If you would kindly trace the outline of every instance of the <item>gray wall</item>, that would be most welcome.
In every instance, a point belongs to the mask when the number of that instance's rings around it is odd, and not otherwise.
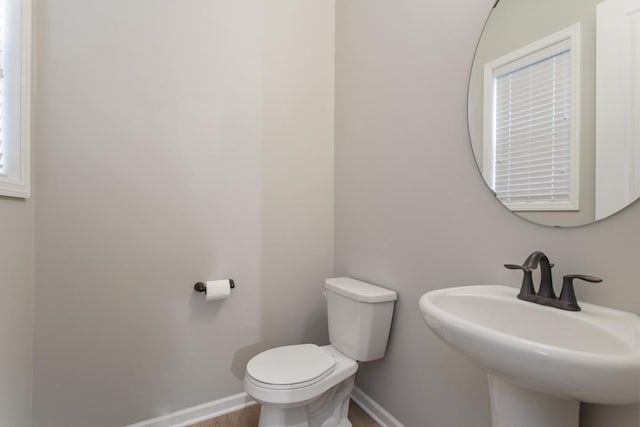
[[[35,29],[38,46],[37,85],[36,256],[35,426],[111,427],[135,422],[240,392],[246,361],[258,352],[273,345],[327,341],[322,281],[333,272],[334,1],[298,0],[143,0],[137,1],[53,0],[38,3]],[[191,290],[195,281],[230,277],[238,284],[229,300],[206,303]]]
[[[640,295],[635,267],[640,246],[640,206],[635,205],[598,224],[571,229],[553,229],[529,223],[507,211],[489,193],[474,163],[466,126],[467,83],[476,41],[494,0],[441,2],[409,0],[347,0],[336,3],[336,207],[335,264],[336,274],[350,275],[398,290],[399,294],[388,353],[382,361],[362,365],[357,384],[408,427],[485,427],[490,425],[489,399],[484,372],[440,341],[427,327],[418,311],[417,300],[427,290],[467,284],[508,284],[519,287],[520,277],[502,267],[505,262],[521,262],[533,250],[544,250],[556,264],[554,271],[556,282],[564,274],[578,272],[604,277],[603,286],[583,286],[576,290],[580,299],[640,313]],[[636,427],[639,423],[637,406],[613,407],[582,405],[582,427]]]
[[[33,330],[33,202],[0,197],[0,234],[2,243],[0,246],[0,426],[31,427],[32,392]]]

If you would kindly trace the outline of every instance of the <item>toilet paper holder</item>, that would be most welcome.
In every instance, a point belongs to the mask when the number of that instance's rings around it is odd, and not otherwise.
[[[205,282],[197,282],[194,286],[194,290],[197,292],[202,293],[206,293],[207,287]],[[235,284],[233,279],[227,279],[229,280],[230,288],[233,289],[235,288]]]

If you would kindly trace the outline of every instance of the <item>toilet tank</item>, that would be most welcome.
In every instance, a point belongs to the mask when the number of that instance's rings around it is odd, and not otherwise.
[[[385,354],[392,318],[395,301],[397,297],[396,292],[374,285],[347,277],[326,279],[325,288],[327,300],[329,335],[331,344],[342,353],[351,358],[358,361],[369,361],[382,358]]]

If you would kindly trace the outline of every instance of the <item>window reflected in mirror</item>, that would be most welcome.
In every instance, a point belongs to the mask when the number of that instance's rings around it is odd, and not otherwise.
[[[468,115],[471,144],[481,174],[494,195],[509,209],[529,221],[551,226],[577,226],[600,220],[628,206],[640,196],[640,107],[640,7],[640,0],[499,0],[488,19],[477,47],[469,83]]]

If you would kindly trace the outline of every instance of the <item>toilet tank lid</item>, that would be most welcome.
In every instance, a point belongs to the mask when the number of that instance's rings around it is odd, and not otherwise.
[[[351,278],[347,277],[328,278],[325,283],[325,288],[340,295],[357,301],[369,303],[379,303],[397,300],[397,292],[378,286]]]

